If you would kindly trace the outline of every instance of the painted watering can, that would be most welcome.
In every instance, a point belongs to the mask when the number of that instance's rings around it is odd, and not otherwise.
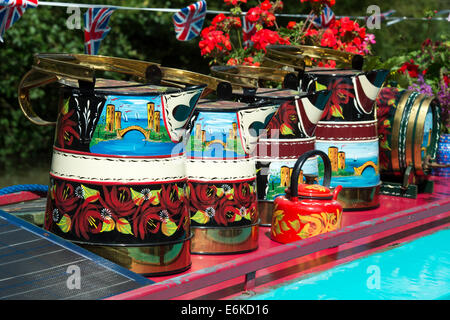
[[[29,89],[53,82],[60,83],[60,101],[50,175],[50,182],[44,227],[51,232],[76,243],[137,273],[158,275],[183,271],[191,266],[190,249],[191,234],[186,195],[185,153],[180,144],[186,134],[186,125],[194,114],[195,108],[205,86],[201,85],[179,89],[145,84],[153,80],[146,77],[156,64],[119,58],[77,55],[38,55],[33,69],[23,77],[19,90],[19,103],[26,116],[33,122],[40,125],[53,124],[40,118],[34,113],[29,100]],[[100,79],[94,77],[100,70],[118,72],[142,78],[145,83]]]
[[[290,178],[294,164],[300,155],[315,148],[315,131],[318,122],[321,118],[331,92],[324,90],[318,92],[296,96],[290,100],[284,101],[281,105],[272,119],[266,127],[266,133],[260,136],[255,153],[257,161],[257,178],[258,208],[261,218],[261,225],[269,227],[272,221],[273,201],[277,196],[284,193],[284,189],[290,186]],[[317,157],[312,157],[307,160],[301,173],[301,181],[305,178],[318,178],[319,173]]]
[[[292,174],[290,187],[287,191],[286,195],[279,196],[274,201],[274,209],[271,228],[271,239],[281,243],[288,243],[315,236],[316,235],[335,230],[341,227],[342,213],[343,209],[341,204],[337,200],[338,195],[342,188],[339,184],[332,193],[329,188],[331,176],[331,163],[326,153],[317,150],[313,150],[305,153],[299,157],[294,166]],[[316,184],[306,184],[298,183],[301,169],[308,159],[314,156],[321,156],[324,166],[324,175],[322,185]]]
[[[309,92],[326,89],[332,91],[321,120],[318,122],[316,130],[316,149],[323,151],[328,154],[332,167],[331,188],[341,184],[343,188],[339,198],[345,210],[357,210],[375,208],[379,206],[379,193],[381,184],[379,170],[379,149],[375,102],[378,94],[388,73],[386,70],[376,70],[365,72],[356,70],[336,69],[312,69],[304,73],[300,85],[303,90]]]
[[[233,89],[231,97],[237,101],[249,103],[263,100],[281,104],[276,113],[266,127],[266,131],[259,137],[254,154],[257,168],[257,182],[258,210],[262,226],[270,226],[272,220],[273,200],[277,195],[284,194],[284,189],[290,185],[290,176],[294,163],[300,155],[307,151],[315,149],[315,128],[321,117],[330,95],[329,91],[325,90],[313,93],[298,92],[298,76],[291,72],[284,70],[264,67],[246,66],[216,66],[211,68],[213,74],[226,80],[238,83],[243,87]],[[308,160],[300,176],[308,178],[318,178],[317,156]],[[265,81],[276,82],[282,85],[282,88],[264,88]]]
[[[199,102],[190,125],[191,135],[186,147],[186,169],[188,185],[188,194],[191,222],[191,229],[194,235],[192,242],[192,253],[205,254],[225,254],[246,252],[254,250],[258,247],[258,236],[259,216],[257,208],[255,159],[252,155],[259,135],[267,125],[278,108],[279,104],[267,102],[246,103],[222,100],[218,101],[205,101]]]

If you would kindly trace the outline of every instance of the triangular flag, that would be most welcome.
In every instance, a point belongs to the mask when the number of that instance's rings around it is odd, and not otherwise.
[[[3,36],[6,31],[11,28],[14,23],[19,20],[27,8],[36,8],[38,5],[38,0],[0,0],[0,41],[3,42]]]
[[[99,7],[97,8],[90,8],[86,11],[84,19],[85,25],[84,33],[85,43],[85,53],[92,55],[97,55],[98,53],[101,41],[102,41],[110,31],[110,27],[108,27],[109,20],[111,16],[115,9],[113,8],[103,8]]]
[[[324,8],[319,16],[314,15],[312,21],[312,23],[318,28],[326,28],[330,26],[335,20],[335,15],[333,11],[326,5],[325,4]]]
[[[206,11],[207,5],[205,0],[201,0],[182,9],[178,12],[174,14],[173,18],[173,22],[175,27],[176,38],[181,41],[187,41],[192,39],[199,35],[202,29],[204,21],[206,15]]]

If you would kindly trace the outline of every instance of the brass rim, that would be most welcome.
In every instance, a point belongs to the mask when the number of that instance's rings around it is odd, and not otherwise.
[[[414,163],[413,156],[413,150],[415,150],[414,142],[415,144],[414,137],[414,132],[418,114],[420,106],[422,105],[423,98],[419,96],[415,99],[413,106],[412,105],[407,124],[406,138],[405,147],[406,166],[414,164],[414,168],[418,163]]]
[[[197,254],[215,255],[218,254],[234,254],[252,251],[257,249],[258,245],[258,239],[259,221],[251,225],[236,227],[208,228],[191,227],[191,231],[195,234],[191,242],[191,254]]]
[[[380,206],[379,198],[381,182],[377,186],[366,187],[344,188],[341,190],[337,199],[342,206],[344,211],[361,210],[375,209]]]
[[[399,141],[400,121],[402,117],[405,107],[407,101],[412,93],[411,91],[404,91],[399,102],[396,110],[394,116],[393,127],[392,131],[391,154],[391,162],[393,171],[397,171],[400,170],[399,155]]]
[[[231,82],[240,86],[251,87],[258,87],[260,79],[261,80],[280,82],[283,82],[284,78],[290,72],[288,71],[274,68],[253,66],[211,66],[211,74],[220,78]]]
[[[351,65],[353,58],[357,55],[350,53],[317,46],[297,45],[269,45],[267,48],[267,56],[271,59],[275,59],[280,61],[289,65],[308,67],[312,66],[311,58],[324,59],[332,60],[341,62],[345,64]]]
[[[84,248],[117,264],[136,273],[148,276],[159,276],[172,274],[181,272],[191,267],[191,257],[190,250],[191,240],[190,238],[180,243],[169,245],[156,245],[145,247],[128,246],[128,247],[79,244]]]
[[[203,85],[207,87],[203,92],[202,97],[213,91],[218,91],[220,83],[227,86],[227,81],[210,76],[184,70],[172,68],[162,67],[157,63],[106,56],[97,56],[81,54],[55,54],[41,53],[34,56],[34,64],[29,72],[27,72],[21,80],[18,91],[18,99],[20,107],[24,114],[32,123],[43,126],[55,125],[56,123],[41,119],[34,111],[31,104],[29,94],[31,89],[47,85],[51,83],[68,79],[94,83],[96,78],[96,71],[105,71],[119,73],[134,76],[138,82],[151,83],[156,79],[163,84],[181,88],[186,88],[187,85]],[[238,84],[232,83],[228,86],[241,86]]]

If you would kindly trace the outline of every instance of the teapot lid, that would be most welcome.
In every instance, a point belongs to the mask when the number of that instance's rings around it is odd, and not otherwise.
[[[306,198],[310,198],[331,199],[333,196],[330,189],[327,187],[317,184],[299,184],[298,189],[298,193],[299,197]]]

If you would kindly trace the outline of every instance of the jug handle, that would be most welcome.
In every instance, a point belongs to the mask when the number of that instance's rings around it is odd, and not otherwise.
[[[18,99],[19,105],[24,114],[28,120],[37,125],[42,126],[53,126],[57,124],[54,122],[44,120],[35,113],[31,104],[29,94],[30,89],[40,87],[57,81],[58,80],[57,76],[50,74],[45,73],[32,69],[25,74],[21,80],[19,85],[18,94]]]
[[[327,154],[322,151],[318,150],[310,150],[299,157],[294,165],[293,172],[291,178],[290,191],[291,197],[291,201],[298,201],[298,180],[301,168],[308,159],[313,156],[318,155],[322,158],[324,165],[324,175],[323,186],[328,187],[330,186],[331,176],[331,163],[329,158]]]

